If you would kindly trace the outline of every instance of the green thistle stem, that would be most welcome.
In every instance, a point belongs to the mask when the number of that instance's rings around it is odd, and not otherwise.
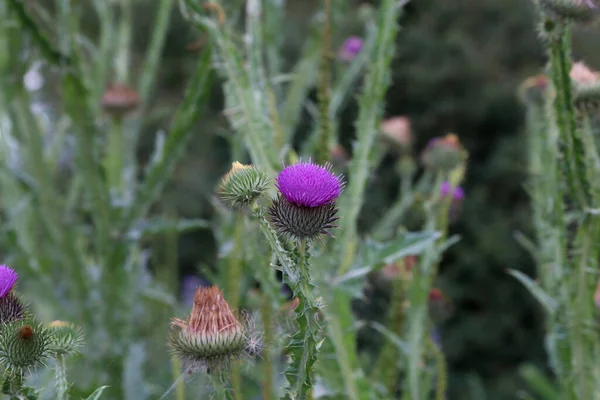
[[[445,359],[443,353],[433,341],[430,337],[429,344],[431,351],[436,363],[436,381],[435,400],[446,400],[447,382],[447,368]]]
[[[314,295],[308,268],[308,250],[305,242],[301,242],[298,248],[298,264],[294,262],[279,240],[276,233],[271,228],[258,204],[254,204],[253,213],[269,245],[279,261],[284,277],[284,281],[288,284],[299,301],[299,305],[296,309],[296,319],[300,328],[288,346],[293,361],[286,371],[286,376],[291,385],[285,399],[306,399],[312,387],[311,371],[316,360],[317,346],[317,335],[321,328],[317,322],[317,317],[320,307]]]
[[[108,136],[107,150],[105,158],[105,167],[107,174],[109,187],[114,194],[118,196],[122,195],[123,183],[123,176],[125,161],[125,148],[123,126],[123,121],[122,117],[118,116],[112,119],[112,129],[109,131]]]
[[[325,18],[323,35],[322,36],[323,40],[321,56],[319,92],[318,90],[320,128],[318,145],[317,150],[317,163],[323,163],[329,160],[330,152],[329,148],[332,134],[332,129],[329,112],[331,100],[330,77],[330,70],[329,63],[330,59],[331,35],[331,0],[325,0]]]
[[[211,374],[211,378],[215,395],[215,400],[234,400],[233,394],[231,390],[227,387],[228,380],[225,373],[215,371],[214,374]]]
[[[263,367],[262,396],[263,400],[273,400],[273,356],[270,346],[265,349],[266,354],[264,363],[262,363]],[[274,339],[274,334],[272,326],[273,309],[270,298],[267,296],[263,296],[262,307],[261,306],[264,334],[264,339],[265,343],[273,343]]]
[[[56,398],[58,400],[68,400],[69,398],[68,392],[69,386],[67,379],[67,373],[65,357],[62,355],[58,355],[56,358],[55,379],[56,379],[56,391],[57,389]]]

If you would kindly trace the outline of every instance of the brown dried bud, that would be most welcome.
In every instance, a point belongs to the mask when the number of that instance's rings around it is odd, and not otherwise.
[[[173,319],[172,326],[179,328],[170,336],[170,343],[176,355],[187,364],[186,367],[193,369],[204,367],[218,368],[227,366],[230,361],[248,353],[251,348],[255,348],[256,344],[250,343],[249,339],[259,337],[249,331],[250,319],[243,323],[236,317],[223,297],[221,290],[217,286],[207,287],[201,287],[197,288],[191,313],[187,320]]]
[[[383,121],[380,126],[380,132],[387,141],[401,148],[409,147],[412,143],[413,138],[412,136],[411,121],[406,117],[402,116],[398,116]]]
[[[102,107],[106,112],[117,116],[121,116],[134,110],[139,106],[141,100],[137,92],[132,88],[123,84],[116,83],[110,86],[106,89],[102,98]]]

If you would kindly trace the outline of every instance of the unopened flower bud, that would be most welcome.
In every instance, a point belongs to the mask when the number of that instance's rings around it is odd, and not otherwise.
[[[450,301],[446,297],[440,289],[436,288],[432,288],[429,293],[428,298],[429,310],[431,318],[435,321],[441,321],[450,316],[452,310]]]
[[[250,165],[244,165],[236,161],[232,165],[231,170],[226,174],[221,183],[219,190],[221,196],[226,203],[232,208],[245,206],[250,204],[265,194],[266,194],[272,182],[265,173]]]
[[[549,80],[548,76],[544,74],[539,75],[528,78],[520,85],[518,90],[520,99],[526,103],[543,104],[545,96],[551,85],[549,85]]]
[[[571,20],[578,22],[586,22],[592,20],[598,13],[598,8],[597,0],[539,0],[539,3],[543,10],[549,13],[550,16],[560,19]]]
[[[351,36],[345,40],[340,49],[338,55],[341,60],[348,62],[352,61],[358,56],[361,51],[363,47],[363,41],[360,37],[356,36]]]
[[[139,105],[141,100],[137,92],[132,88],[126,85],[117,83],[110,86],[104,92],[101,103],[103,108],[106,112],[115,116],[120,117],[136,109]]]
[[[25,319],[17,320],[4,325],[0,337],[0,364],[7,370],[23,373],[36,368],[42,365],[50,355],[51,333],[41,324],[29,318]]]
[[[459,166],[466,161],[467,155],[457,136],[454,134],[447,134],[446,136],[439,138],[435,138],[430,141],[421,155],[421,161],[426,167],[435,170],[449,171]]]
[[[243,323],[233,314],[220,289],[216,286],[197,288],[191,313],[188,320],[174,319],[172,324],[175,328],[169,339],[170,344],[177,357],[183,361],[190,370],[207,367],[214,368],[222,368],[227,366],[230,361],[248,354],[249,346],[256,349],[256,344],[249,343],[249,338],[256,338],[248,323]]]
[[[581,111],[588,111],[588,112],[600,109],[600,74],[591,70],[582,62],[578,62],[573,64],[570,74],[571,80],[573,81],[574,103],[576,108]]]
[[[396,147],[397,150],[403,151],[410,147],[412,143],[411,121],[406,117],[400,116],[398,117],[394,117],[383,121],[380,126],[380,131],[384,139],[389,143]]]
[[[47,326],[52,334],[52,339],[50,343],[50,351],[54,356],[63,355],[71,355],[79,353],[84,343],[84,336],[80,327],[69,322],[61,321],[53,321]]]
[[[336,227],[335,223],[338,219],[335,202],[343,190],[343,183],[341,177],[337,176],[330,171],[331,165],[320,166],[310,162],[306,163],[301,162],[287,167],[278,174],[276,185],[280,192],[279,197],[274,201],[269,209],[270,222],[277,231],[294,239],[320,239],[320,235],[331,235],[329,230]]]

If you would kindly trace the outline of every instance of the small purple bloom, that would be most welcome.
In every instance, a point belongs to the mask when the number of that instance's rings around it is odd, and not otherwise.
[[[339,52],[339,56],[342,60],[347,61],[352,61],[359,54],[362,49],[363,45],[363,41],[360,37],[356,36],[351,36],[345,40],[341,47]]]
[[[440,189],[440,193],[442,197],[445,197],[452,193],[452,197],[453,201],[460,201],[464,199],[465,195],[463,188],[459,187],[453,188],[449,182],[445,181],[441,184]]]
[[[312,208],[332,204],[338,198],[342,191],[343,185],[341,178],[337,176],[330,171],[330,165],[320,166],[311,162],[293,164],[283,169],[278,176],[276,186],[287,201],[298,206]]]
[[[4,298],[11,290],[15,284],[18,278],[17,274],[14,270],[9,267],[5,265],[0,265],[0,298]]]

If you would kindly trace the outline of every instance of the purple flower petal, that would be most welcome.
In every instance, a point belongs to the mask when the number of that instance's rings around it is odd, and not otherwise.
[[[453,193],[453,200],[456,201],[460,201],[464,199],[465,195],[464,191],[462,187],[456,187]]]
[[[4,265],[0,265],[0,298],[5,297],[11,290],[14,286],[18,278],[17,274],[14,270],[9,267]]]
[[[277,187],[286,200],[299,206],[308,207],[317,207],[333,203],[338,198],[342,191],[343,185],[341,178],[332,173],[329,165],[324,166],[320,166],[311,162],[303,163],[301,162],[294,165],[288,166],[281,171],[277,178]]]
[[[362,49],[363,45],[363,39],[357,36],[351,36],[345,40],[340,49],[339,55],[342,59],[346,61],[350,61],[354,59],[358,55]]]
[[[448,181],[444,181],[440,186],[440,193],[442,197],[443,197],[447,196],[450,192],[452,188],[449,182]]]

